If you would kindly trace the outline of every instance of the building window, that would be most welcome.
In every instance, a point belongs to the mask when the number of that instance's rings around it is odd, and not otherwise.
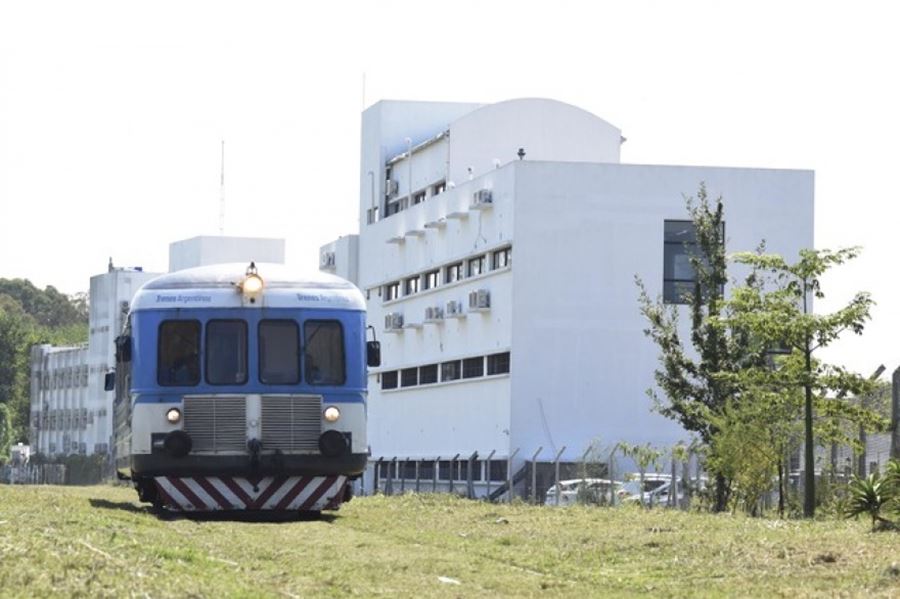
[[[401,370],[401,387],[405,387],[416,386],[418,383],[418,369],[414,367],[415,368],[407,368]]]
[[[343,385],[346,379],[343,331],[341,323],[333,320],[314,321],[314,320],[304,323],[304,359],[305,367],[304,372],[308,383],[314,385]]]
[[[397,213],[401,210],[400,201],[396,200],[387,203],[385,209],[385,213],[386,217],[390,216]]]
[[[404,291],[405,295],[411,295],[419,292],[419,277],[415,276],[409,278],[405,280],[404,287]]]
[[[445,269],[445,282],[449,284],[458,281],[462,279],[462,268],[463,266],[462,261],[454,264],[448,265]]]
[[[157,381],[162,386],[194,386],[200,382],[200,322],[193,320],[168,320],[161,323],[159,330],[157,372]]]
[[[463,360],[463,378],[467,379],[470,378],[475,378],[483,376],[484,372],[484,360],[483,355],[475,358],[470,358]]]
[[[239,320],[210,320],[206,326],[206,381],[212,385],[241,385],[246,383],[248,378],[247,357],[247,325],[245,321]]]
[[[693,294],[697,280],[695,269],[691,262],[692,258],[696,257],[698,252],[695,226],[692,221],[664,221],[664,270],[663,293],[664,303],[685,304],[689,303],[688,295]],[[724,222],[720,238],[724,241]]]
[[[462,375],[461,368],[461,362],[458,360],[441,363],[441,381],[451,381],[460,379]]]
[[[426,198],[426,193],[424,190],[422,191],[414,194],[412,204],[415,205],[424,202]]]
[[[378,221],[378,214],[379,210],[377,206],[367,209],[367,224],[373,224]]]
[[[487,355],[487,374],[492,375],[510,373],[510,353],[508,352]]]
[[[439,270],[434,270],[425,273],[423,277],[423,289],[426,290],[434,288],[439,285]]]
[[[381,387],[383,390],[390,389],[396,389],[398,385],[398,375],[397,371],[386,371],[381,374]]]
[[[431,364],[420,367],[419,372],[419,384],[421,385],[434,383],[438,382],[438,364]]]
[[[258,326],[259,379],[264,384],[295,384],[300,382],[299,333],[299,328],[296,322],[292,320],[261,320]]]
[[[482,274],[485,270],[485,256],[481,255],[474,258],[469,259],[467,263],[467,277],[473,277]]]
[[[505,268],[511,265],[511,247],[507,247],[493,252],[491,259],[491,266],[492,270],[496,270]]]
[[[432,186],[432,196],[438,195],[442,193],[446,190],[446,181],[441,181]]]
[[[384,301],[389,301],[400,298],[400,281],[396,281],[386,284],[384,287]]]

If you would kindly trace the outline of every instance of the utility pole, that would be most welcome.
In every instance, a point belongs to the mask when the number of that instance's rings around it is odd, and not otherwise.
[[[224,153],[225,141],[221,140],[221,158],[220,181],[220,199],[219,222],[219,234],[224,236],[225,216],[225,199],[224,176]]]

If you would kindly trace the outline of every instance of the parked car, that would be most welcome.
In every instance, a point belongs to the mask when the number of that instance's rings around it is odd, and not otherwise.
[[[641,490],[640,474],[634,473],[627,476],[628,480],[623,485],[619,493],[623,503],[638,503],[643,500],[643,505],[668,505],[672,484],[672,475],[655,473],[645,473],[643,488]],[[681,478],[676,479],[676,504],[684,498],[684,489]]]
[[[558,484],[560,488],[558,502],[558,506],[570,506],[580,502],[588,504],[604,504],[609,502],[610,487],[618,494],[622,483],[605,479],[591,478],[582,478],[562,481]],[[557,505],[557,486],[553,484],[547,491],[545,498],[545,505]]]

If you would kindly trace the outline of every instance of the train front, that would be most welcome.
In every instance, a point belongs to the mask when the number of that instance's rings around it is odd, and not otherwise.
[[[129,473],[142,500],[170,510],[191,511],[236,510],[318,511],[337,508],[351,496],[349,482],[363,473],[367,459],[366,428],[366,347],[364,300],[356,288],[342,279],[321,273],[307,278],[295,278],[281,265],[232,264],[190,269],[165,275],[146,284],[133,300],[127,334],[117,342],[121,370],[131,376],[117,376],[130,391],[126,398],[130,427]]]

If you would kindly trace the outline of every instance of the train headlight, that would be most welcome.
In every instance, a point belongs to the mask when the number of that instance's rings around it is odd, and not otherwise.
[[[324,419],[328,422],[332,423],[337,421],[340,417],[340,410],[336,407],[330,406],[325,409],[323,413]]]
[[[182,417],[181,411],[177,408],[172,408],[167,411],[166,416],[166,420],[171,424],[176,424],[180,422]]]
[[[246,271],[244,279],[240,282],[239,286],[243,295],[249,298],[253,303],[257,296],[262,292],[264,285],[263,279],[258,275],[257,268],[254,262],[251,262]]]

